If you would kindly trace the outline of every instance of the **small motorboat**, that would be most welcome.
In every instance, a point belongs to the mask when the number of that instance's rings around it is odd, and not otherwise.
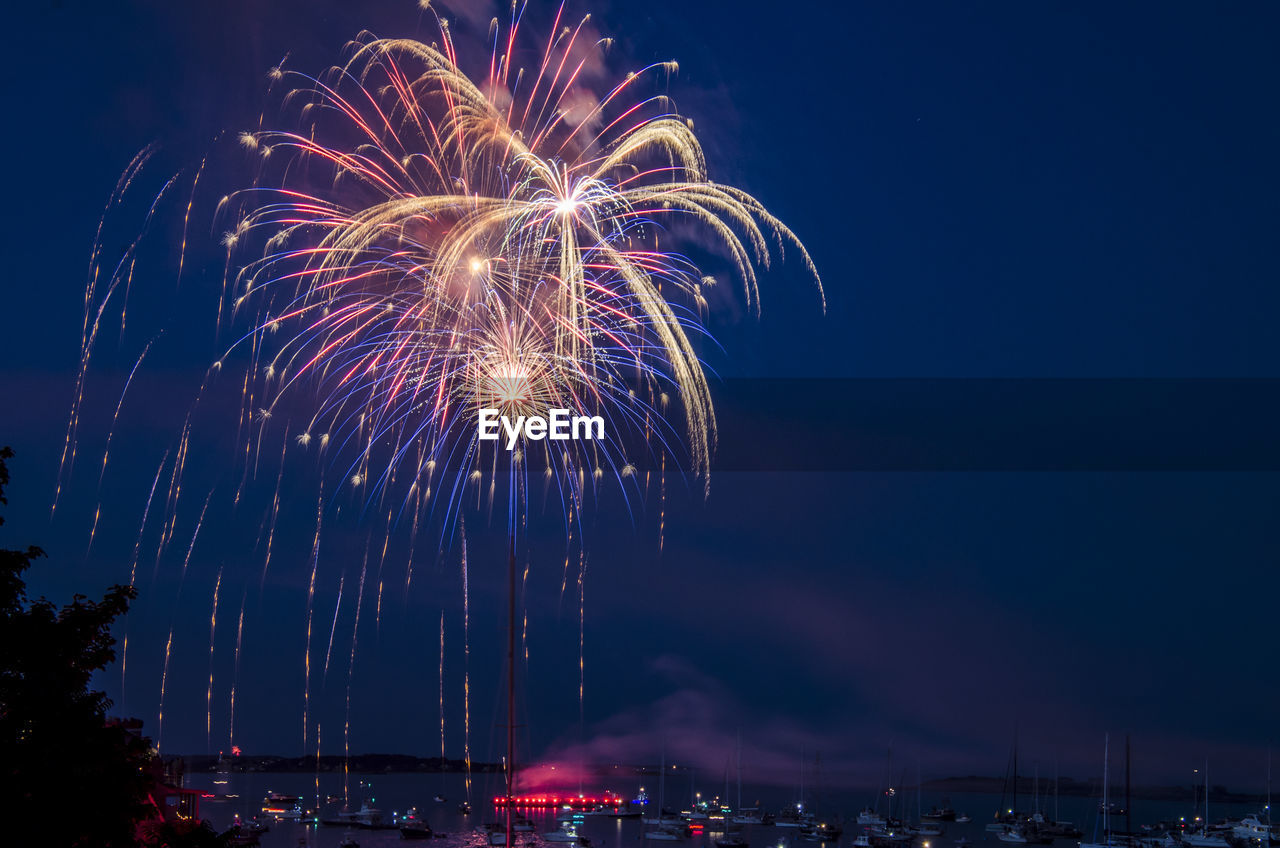
[[[419,817],[415,807],[401,820],[400,831],[402,839],[431,839],[434,834],[428,823]]]
[[[541,834],[543,840],[548,842],[567,843],[573,843],[584,846],[589,845],[589,839],[578,834],[577,829],[571,822],[566,822],[561,824],[558,830]]]
[[[436,794],[434,797],[434,801],[437,803],[444,803],[448,800],[444,795],[440,794]]]

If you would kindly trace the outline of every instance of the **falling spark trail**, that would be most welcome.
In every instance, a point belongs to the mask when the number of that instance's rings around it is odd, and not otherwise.
[[[207,496],[199,516],[187,551],[182,564],[179,592],[181,591],[182,582],[184,582],[189,563],[198,537],[201,530],[206,512],[213,494],[211,490],[208,496]]]
[[[206,755],[211,753],[212,723],[212,704],[214,685],[214,659],[215,655],[217,611],[222,574],[222,568],[220,567],[217,576],[214,589],[210,622],[209,669],[209,679],[207,693],[206,751]]]
[[[228,751],[234,751],[235,745],[235,717],[236,699],[240,668],[245,608],[247,597],[247,588],[242,594],[242,601],[239,614],[236,637],[233,676],[230,692],[228,734]]]
[[[104,230],[110,210],[117,205],[137,174],[151,157],[155,149],[155,145],[148,145],[135,155],[117,182],[98,224],[90,256],[89,277],[85,292],[85,308],[81,339],[81,352],[73,398],[56,480],[54,497],[50,513],[51,519],[55,514],[63,486],[74,465],[80,410],[83,400],[92,342],[90,323],[101,265],[100,260]]]
[[[162,673],[157,721],[157,729],[156,748],[157,752],[162,751],[162,747],[164,715],[164,706],[167,683],[167,675],[173,638],[173,627],[171,626],[166,644]]]
[[[158,720],[157,745],[158,751],[163,725],[163,707],[167,686],[167,674],[174,631],[176,625],[177,611],[177,602],[180,597],[184,585],[188,565],[203,523],[204,517],[213,494],[211,490],[205,501],[195,527],[183,564],[180,578],[174,602],[174,612],[171,618],[171,626],[166,644],[164,664],[163,663]]]
[[[150,511],[151,505],[159,480],[168,457],[168,450],[162,457],[145,504],[131,560],[129,587],[134,588],[136,580],[136,570],[139,559],[141,543]],[[125,687],[129,641],[128,619],[126,619],[124,636],[122,640],[121,659],[121,708],[123,712],[126,703],[125,696]]]
[[[355,615],[352,631],[352,639],[346,686],[346,708],[344,724],[344,803],[349,804],[350,717],[352,688],[360,619],[368,560],[368,547],[366,543],[364,558],[362,562]]]
[[[314,608],[314,599],[316,579],[318,569],[320,541],[323,512],[323,492],[321,492],[317,506],[316,528],[311,555],[312,566],[307,597],[306,614],[306,634],[304,660],[304,706],[302,719],[303,725],[303,752],[306,750],[309,728],[312,623]]]
[[[161,535],[157,547],[153,579],[158,573],[159,563],[171,540],[177,524],[177,505],[181,490],[181,476],[185,467],[190,431],[190,415],[183,428],[179,442],[166,500],[166,514],[162,522]]]
[[[340,581],[333,619],[331,626],[331,631],[326,652],[322,678],[322,682],[327,681],[327,676],[337,624],[342,603],[343,593],[345,582],[345,571],[340,577]]]
[[[159,334],[148,341],[142,352],[134,364],[126,380],[117,403],[108,431],[106,443],[104,447],[98,482],[98,491],[97,498],[99,505],[95,512],[94,518],[90,532],[86,555],[92,550],[101,511],[101,489],[107,466],[111,444],[122,407],[134,377]],[[153,484],[152,494],[155,492]],[[148,500],[148,507],[150,500],[150,494]]]
[[[156,489],[170,452],[166,449],[159,464],[145,504],[131,559],[129,587],[135,586],[137,568],[143,536]]]
[[[178,267],[175,279],[175,286],[181,286],[182,275],[185,261],[188,237],[188,228],[198,186],[208,160],[207,155],[202,161],[194,177],[188,203],[184,214]]]

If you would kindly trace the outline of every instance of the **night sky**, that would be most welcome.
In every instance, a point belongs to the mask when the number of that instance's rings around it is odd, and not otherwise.
[[[727,300],[709,321],[720,346],[708,363],[727,378],[1280,378],[1279,158],[1280,8],[1269,4],[937,4],[618,1],[570,9],[615,39],[611,68],[679,60],[669,91],[705,143],[712,178],[749,189],[803,239],[824,277],[827,313],[799,266],[782,264],[762,277],[763,314],[757,321]],[[664,508],[605,500],[592,516],[585,593],[585,700],[579,725],[577,585],[563,591],[564,532],[549,518],[531,532],[522,757],[638,761],[667,750],[719,772],[741,731],[746,768],[789,784],[802,752],[820,752],[833,780],[874,783],[889,744],[932,774],[1002,774],[1016,724],[1025,756],[1082,777],[1100,772],[1103,732],[1133,734],[1136,782],[1186,781],[1207,756],[1216,781],[1260,790],[1275,729],[1280,480],[1274,470],[1130,471],[721,471],[704,502],[699,484],[672,483]],[[85,275],[96,225],[117,178],[139,148],[160,145],[149,179],[163,180],[209,153],[217,133],[256,126],[272,65],[321,72],[357,32],[433,38],[432,20],[410,3],[68,3],[31,3],[11,13],[4,143],[8,194],[0,441],[16,449],[3,545],[41,544],[51,556],[30,573],[32,593],[62,600],[126,580],[141,511],[160,454],[179,431],[186,406],[170,402],[208,366],[208,341],[172,332],[130,394],[102,488],[103,518],[92,552],[85,551],[97,493],[94,459],[82,460],[53,522],[48,516],[78,358]],[[100,679],[121,712],[142,717],[154,739],[165,638],[174,629],[162,750],[196,753],[227,748],[229,685],[238,679],[235,742],[247,752],[302,753],[303,653],[316,480],[299,473],[285,493],[279,560],[267,577],[235,539],[256,533],[262,510],[213,508],[184,578],[179,573],[202,497],[187,500],[172,547],[158,565],[144,553],[124,692],[117,666]],[[462,597],[456,553],[420,552],[406,592],[403,544],[390,555],[379,627],[363,607],[350,708],[352,750],[439,753],[439,620],[444,617],[447,754],[462,756]],[[328,642],[340,578],[347,582],[327,677],[313,667],[311,708],[326,752],[340,753],[355,581],[370,523],[339,503],[323,548],[313,665]],[[504,542],[500,522],[471,532],[471,750],[481,760],[500,755]],[[104,357],[83,452],[97,457],[138,338]],[[217,484],[230,446],[211,438],[193,461],[192,487]],[[139,325],[184,325],[182,296],[133,304]],[[214,658],[213,733],[206,737],[210,602],[219,568],[223,576]],[[173,253],[164,226],[137,273],[162,279]],[[215,244],[195,253],[193,280],[218,280]],[[524,26],[541,37],[554,6],[533,3]],[[244,599],[244,648],[235,671],[235,621]],[[1224,413],[1220,440],[1239,424]]]

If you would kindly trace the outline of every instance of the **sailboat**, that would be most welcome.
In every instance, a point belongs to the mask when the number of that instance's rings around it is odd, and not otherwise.
[[[720,806],[723,816],[723,832],[714,841],[717,848],[749,848],[742,828],[731,829],[727,803],[729,795],[729,788],[727,764],[726,763],[724,796]],[[738,763],[738,796],[737,805],[741,806],[741,747],[739,738],[737,749]]]
[[[1208,806],[1209,790],[1208,761],[1206,760],[1204,769],[1205,777],[1204,815],[1201,829],[1197,832],[1182,834],[1182,844],[1193,848],[1227,848],[1228,844],[1225,832],[1209,831],[1209,813]]]
[[[737,792],[736,805],[731,820],[733,824],[750,825],[758,825],[763,823],[763,817],[758,809],[745,810],[742,806],[742,765],[741,738],[740,733],[737,740]]]
[[[1104,737],[1104,763],[1102,811],[1103,839],[1101,842],[1080,842],[1080,848],[1111,848],[1124,844],[1113,837],[1110,824],[1109,783],[1109,734]]]
[[[917,766],[916,797],[916,824],[908,829],[914,836],[934,837],[942,835],[942,828],[936,823],[937,819],[930,820],[922,813],[922,777],[920,765],[918,761]]]
[[[658,819],[646,819],[646,823],[658,825],[655,829],[646,830],[643,835],[645,839],[657,841],[675,841],[685,838],[689,830],[681,824],[669,821],[664,815],[665,789],[665,741],[664,739],[660,769],[658,812]]]
[[[886,782],[889,788],[887,789],[882,788],[877,790],[875,806],[868,806],[859,812],[856,819],[857,824],[875,827],[883,827],[886,823],[886,817],[881,815],[879,811],[880,799],[892,791],[892,752],[890,747],[887,755]]]

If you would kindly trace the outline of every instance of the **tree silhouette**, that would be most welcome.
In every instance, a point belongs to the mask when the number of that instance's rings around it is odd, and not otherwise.
[[[53,846],[134,846],[136,825],[156,812],[147,799],[154,781],[149,742],[119,722],[108,722],[106,712],[111,703],[103,692],[90,690],[91,676],[115,659],[111,623],[126,612],[136,593],[132,587],[115,585],[98,602],[76,594],[70,604],[59,608],[46,599],[28,600],[23,574],[45,553],[36,546],[21,549],[0,549],[0,820],[4,820],[5,840],[23,844],[22,831],[32,832],[25,843]],[[10,478],[6,461],[14,455],[8,447],[0,448],[0,505],[7,504],[4,494]]]

